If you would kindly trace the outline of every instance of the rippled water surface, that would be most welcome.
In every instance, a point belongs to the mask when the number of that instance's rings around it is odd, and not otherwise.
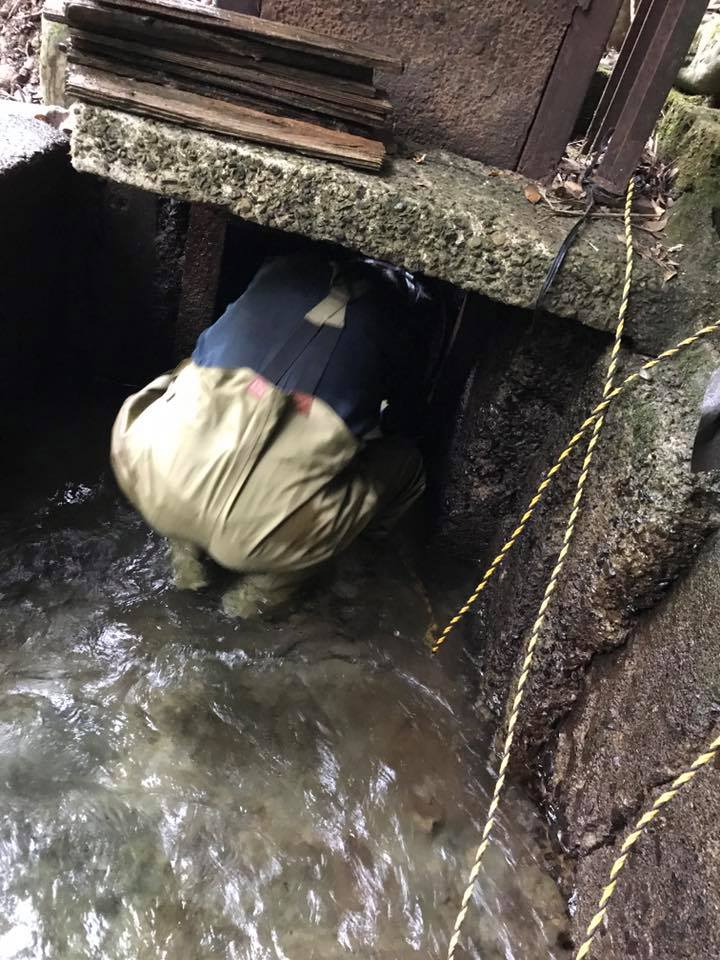
[[[0,530],[0,624],[0,960],[107,958],[111,960],[331,960],[347,958],[442,958],[487,801],[487,737],[469,705],[464,683],[428,657],[421,642],[430,615],[419,583],[393,550],[361,546],[341,561],[334,575],[284,622],[249,625],[230,621],[219,611],[219,585],[199,595],[179,594],[170,587],[164,545],[125,507],[105,469],[105,417],[74,412],[23,429],[25,452],[7,476]],[[566,925],[564,907],[532,838],[537,828],[530,806],[514,796],[489,858],[468,928],[473,943],[462,956],[543,960],[569,956],[558,944]]]

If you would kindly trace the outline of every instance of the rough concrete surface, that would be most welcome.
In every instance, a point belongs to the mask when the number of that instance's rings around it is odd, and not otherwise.
[[[55,374],[71,358],[83,354],[76,338],[82,317],[87,317],[88,297],[87,284],[76,284],[80,265],[87,266],[87,208],[80,181],[69,163],[67,139],[51,126],[27,114],[36,109],[28,105],[7,106],[0,102],[0,291],[0,326],[2,330],[2,349],[0,353],[0,394],[17,404],[24,391],[32,392],[38,380]]]
[[[397,158],[385,176],[368,175],[329,163],[82,104],[77,107],[72,152],[75,168],[127,184],[190,201],[216,204],[245,219],[320,240],[330,240],[438,277],[510,305],[532,308],[549,265],[569,228],[569,220],[527,202],[523,192],[527,182],[521,177],[490,170],[476,162],[445,153],[428,154],[421,164],[410,158]],[[547,300],[547,310],[603,331],[614,328],[624,267],[624,248],[616,219],[595,220],[573,248]],[[642,351],[653,353],[719,309],[712,291],[702,300],[683,282],[683,274],[664,288],[661,269],[649,259],[638,258],[628,334]],[[641,249],[656,241],[650,235],[637,237]]]
[[[551,762],[552,750],[544,753],[553,732],[586,688],[586,671],[595,656],[626,644],[637,624],[639,614],[653,606],[692,559],[707,535],[720,525],[719,483],[715,475],[690,475],[689,461],[699,404],[710,373],[720,360],[717,350],[707,345],[660,370],[612,409],[598,447],[573,545],[546,620],[518,735],[527,755],[544,764]],[[537,610],[547,578],[559,551],[578,467],[562,470],[554,489],[482,609],[474,631],[479,640],[491,630],[494,642],[481,650],[483,689],[489,701],[501,711],[508,680]],[[602,356],[564,415],[548,425],[547,444],[541,449],[533,471],[519,481],[528,500],[543,471],[549,467],[599,390],[607,358]],[[507,528],[497,531],[498,540],[510,529],[514,519],[508,518]],[[514,383],[506,383],[505,390],[516,390]]]
[[[432,512],[437,544],[447,553],[480,562],[488,560],[507,524],[522,513],[532,492],[527,489],[527,477],[536,480],[568,428],[567,410],[576,406],[579,386],[587,381],[607,345],[606,335],[550,317],[532,323],[525,312],[501,307],[492,308],[486,303],[480,307],[471,328],[467,330],[445,369],[469,356],[478,358],[467,382],[459,410],[438,409],[438,423],[430,435],[442,441],[447,451],[439,472],[434,448],[430,457],[430,491],[441,488]]]
[[[262,16],[300,25],[338,37],[362,41],[401,56],[408,63],[404,75],[381,77],[395,107],[396,127],[401,136],[511,169],[515,167],[543,89],[576,4],[575,0],[470,0],[459,5],[435,0],[400,0],[389,5],[385,0],[358,0],[350,4],[341,0],[262,0]]]
[[[707,544],[692,569],[663,603],[643,618],[625,652],[597,658],[587,679],[588,692],[577,705],[570,722],[560,728],[551,779],[562,817],[564,841],[571,850],[584,853],[577,875],[580,908],[574,922],[578,932],[586,925],[606,874],[630,825],[680,770],[685,768],[717,733],[720,716],[720,647],[717,640],[720,617],[720,538],[715,534]],[[610,915],[607,933],[601,938],[596,952],[607,960],[705,958],[720,957],[720,843],[716,832],[720,775],[716,764],[696,777],[642,841],[627,868]]]
[[[0,100],[0,176],[17,167],[28,163],[54,151],[68,151],[68,139],[51,125],[35,118],[32,114],[41,108],[29,108],[23,105]]]
[[[225,212],[205,205],[194,204],[190,207],[188,230],[183,262],[181,294],[174,336],[174,358],[177,362],[191,354],[200,333],[216,319],[216,304],[224,247],[227,218]]]
[[[34,117],[45,109],[39,105],[0,102],[0,197],[3,213],[0,223],[0,284],[3,294],[0,306],[4,343],[0,365],[0,388],[12,392],[20,379],[61,374],[65,364],[79,370],[82,377],[93,376],[137,383],[172,361],[171,342],[176,315],[187,218],[176,201],[76,173],[70,163],[68,138],[51,125]]]

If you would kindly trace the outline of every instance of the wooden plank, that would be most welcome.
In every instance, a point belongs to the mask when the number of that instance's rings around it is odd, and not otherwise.
[[[529,177],[541,179],[552,173],[563,155],[593,77],[623,0],[597,0],[583,6],[579,3],[575,8],[520,157],[518,170]]]
[[[141,82],[134,82],[91,68],[75,66],[69,72],[67,91],[80,100],[185,125],[208,132],[234,136],[266,145],[288,148],[313,156],[337,161],[379,172],[385,156],[384,145],[377,141],[289,118],[274,116],[235,104],[220,102],[208,97]]]
[[[182,22],[219,28],[230,34],[266,41],[305,53],[314,54],[356,65],[396,73],[402,72],[403,64],[399,58],[378,51],[359,43],[332,38],[298,27],[245,15],[213,6],[200,5],[190,0],[101,0],[109,5],[134,12],[141,12]]]
[[[380,102],[387,102],[384,94],[371,83],[364,83],[334,74],[318,73],[284,64],[270,62],[251,57],[244,57],[236,53],[226,57],[219,51],[213,55],[218,67],[223,69],[236,66],[240,69],[246,68],[269,78],[267,82],[272,82],[279,86],[286,81],[317,88],[318,91],[327,88],[328,96],[335,96],[335,91],[346,94],[369,99],[378,98]],[[115,37],[102,32],[84,30],[76,25],[73,32],[77,35],[102,37],[103,43],[110,45]],[[178,53],[169,42],[162,42],[161,38],[149,44],[155,49]],[[44,18],[63,24],[68,22],[63,8],[62,15],[50,14]],[[296,89],[289,85],[287,89]],[[120,41],[130,43],[137,41]],[[298,87],[299,92],[304,92]]]
[[[285,91],[324,101],[332,105],[346,106],[362,112],[373,113],[383,117],[391,113],[393,104],[369,88],[347,81],[278,65],[266,65],[247,58],[246,66],[163,48],[145,43],[74,29],[72,33],[72,42],[76,49],[108,56],[156,60],[167,64],[169,70],[173,65],[270,88],[279,97]]]
[[[268,82],[280,86],[287,83],[287,89],[296,89],[300,92],[308,92],[313,88],[320,96],[320,91],[327,90],[327,96],[344,95],[369,100],[376,98],[381,105],[386,104],[391,107],[384,94],[373,85],[326,73],[318,73],[284,64],[269,62],[252,57],[244,57],[236,53],[226,57],[221,51],[213,54],[213,62],[216,62],[216,69],[225,71],[229,68],[231,76],[237,70],[251,70],[256,76],[256,82]],[[172,46],[172,36],[169,43],[159,38],[149,43],[145,42],[145,37],[141,40],[125,40],[99,31],[87,31],[75,26],[72,32],[76,35],[88,38],[93,37],[109,46],[117,39],[119,43],[140,44],[164,51],[164,55],[179,54]],[[54,22],[68,23],[63,11],[63,16]],[[346,101],[352,106],[352,100]]]
[[[261,0],[216,0],[217,6],[224,9],[255,16],[259,16],[261,9]]]
[[[70,0],[66,6],[66,19],[70,26],[115,37],[138,40],[162,47],[168,47],[213,58],[220,57],[230,61],[249,61],[280,63],[325,74],[335,75],[339,71],[348,72],[351,79],[372,85],[372,70],[326,58],[288,49],[241,36],[234,36],[195,24],[178,23],[138,11],[132,12],[87,0]]]
[[[185,67],[137,55],[128,56],[119,50],[112,50],[110,58],[101,50],[95,53],[95,48],[78,49],[74,41],[67,58],[70,62],[160,86],[164,85],[283,116],[293,117],[312,123],[338,128],[341,123],[352,132],[366,135],[374,129],[378,136],[389,131],[387,120],[377,115],[340,107],[299,95],[203,72],[193,67]]]

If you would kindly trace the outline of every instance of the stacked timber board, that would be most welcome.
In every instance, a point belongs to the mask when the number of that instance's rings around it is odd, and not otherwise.
[[[66,85],[69,98],[212,132],[281,147],[373,171],[381,170],[389,137],[391,105],[375,84],[374,69],[399,72],[403,65],[394,58],[359,45],[327,38],[306,30],[184,0],[66,0],[63,17],[70,30],[69,64]]]

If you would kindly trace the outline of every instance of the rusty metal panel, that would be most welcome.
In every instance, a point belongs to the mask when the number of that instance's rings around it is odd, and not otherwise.
[[[576,7],[545,89],[517,167],[525,175],[539,179],[551,173],[560,159],[572,134],[572,130],[618,14],[622,0],[587,0]]]
[[[599,130],[605,130],[610,137],[609,144],[597,171],[596,182],[606,189],[620,193],[636,166],[707,7],[707,0],[651,0],[640,34],[648,33],[641,43],[639,35],[627,59],[627,67],[619,85],[622,89],[622,97],[613,131],[601,124]]]
[[[174,352],[176,361],[189,356],[200,333],[216,319],[215,310],[224,246],[227,221],[227,213],[223,210],[206,204],[191,204],[182,276],[181,296],[175,332]]]
[[[361,41],[399,55],[408,63],[403,76],[381,76],[395,108],[396,129],[399,137],[422,146],[439,146],[499,167],[516,168],[545,85],[579,0],[372,0],[262,0],[262,17],[306,26],[329,35]],[[601,5],[609,0],[592,0]]]

